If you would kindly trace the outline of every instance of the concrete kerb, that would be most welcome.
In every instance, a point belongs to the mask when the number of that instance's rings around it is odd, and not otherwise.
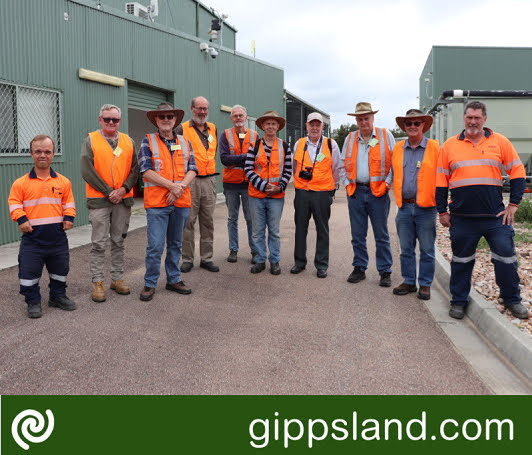
[[[532,340],[526,335],[520,332],[492,304],[488,302],[475,290],[471,288],[470,299],[466,312],[466,314],[484,336],[499,349],[504,356],[524,375],[530,380],[532,380]],[[450,263],[443,257],[438,248],[436,248],[436,278],[443,288],[449,289],[450,275]]]

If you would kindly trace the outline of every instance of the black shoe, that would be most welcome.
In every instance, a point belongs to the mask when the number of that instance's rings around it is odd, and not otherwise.
[[[281,273],[281,269],[278,261],[275,263],[271,263],[270,267],[270,271],[272,275],[280,275]]]
[[[366,278],[365,271],[361,270],[360,266],[355,266],[352,272],[349,276],[347,280],[349,282],[353,283],[357,283],[365,279]]]
[[[57,307],[63,310],[67,311],[71,311],[76,309],[76,303],[70,300],[68,297],[64,296],[59,296],[61,297],[50,297],[49,302],[49,306],[52,307]]]
[[[306,267],[305,266],[301,266],[296,264],[291,268],[290,273],[294,274],[298,274],[304,270],[305,270]]]
[[[507,309],[511,312],[513,316],[520,319],[525,320],[529,318],[529,311],[520,303],[516,303],[511,305],[507,305],[506,308]]]
[[[407,295],[408,293],[412,293],[417,291],[417,288],[415,284],[408,284],[404,282],[403,283],[393,289],[393,294],[396,295]]]
[[[251,255],[252,255],[251,262],[252,264],[256,264],[256,256],[259,254],[256,252],[252,252]]]
[[[318,269],[317,272],[317,277],[320,278],[326,278],[327,276],[327,270],[325,269]]]
[[[379,284],[382,287],[391,287],[391,272],[385,272],[381,274],[381,276]]]
[[[250,272],[254,274],[256,274],[261,272],[266,269],[265,263],[257,263],[251,267]]]
[[[32,303],[28,303],[28,317],[31,318],[40,318],[42,315],[41,307],[41,303],[39,302],[34,302]]]
[[[231,250],[227,258],[227,262],[234,263],[238,262],[237,261],[237,251]]]
[[[188,295],[192,293],[191,289],[187,287],[183,281],[179,281],[179,282],[171,284],[166,284],[166,289],[169,290],[179,293],[179,294]]]
[[[210,261],[208,262],[200,262],[200,267],[205,269],[211,272],[219,272],[219,267],[214,264],[214,262]]]
[[[449,312],[449,316],[456,319],[463,319],[463,318],[465,314],[465,306],[462,305],[452,304]]]
[[[144,286],[144,287],[140,295],[140,300],[143,301],[151,301],[155,293],[155,288]]]
[[[183,262],[181,265],[180,271],[183,273],[187,273],[191,271],[191,270],[194,266],[192,262]]]

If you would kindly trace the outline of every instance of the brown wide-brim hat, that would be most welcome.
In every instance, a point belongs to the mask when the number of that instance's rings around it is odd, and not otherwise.
[[[179,109],[175,109],[171,103],[167,102],[163,102],[158,105],[156,110],[152,110],[147,112],[147,116],[150,121],[154,126],[158,128],[157,122],[156,121],[156,117],[160,114],[164,113],[165,114],[175,114],[176,118],[174,125],[172,129],[175,129],[181,122],[184,116],[184,110]]]
[[[262,127],[263,122],[267,120],[276,120],[279,124],[279,131],[281,131],[285,126],[286,121],[275,111],[267,111],[261,117],[257,119],[255,123],[260,129],[264,131]]]
[[[400,129],[406,132],[404,122],[408,119],[421,118],[424,122],[423,133],[427,132],[431,127],[433,123],[433,117],[429,115],[425,115],[421,110],[415,109],[411,109],[407,111],[406,116],[402,117],[396,117],[396,122]]]
[[[355,112],[353,113],[349,113],[346,115],[353,116],[371,114],[375,114],[379,111],[377,110],[373,110],[373,109],[370,103],[366,102],[360,102],[356,104]]]

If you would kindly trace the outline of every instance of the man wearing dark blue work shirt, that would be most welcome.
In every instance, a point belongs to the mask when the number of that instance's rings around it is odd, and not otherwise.
[[[398,209],[396,224],[401,250],[400,260],[403,283],[393,289],[394,295],[404,295],[417,291],[416,282],[416,238],[419,243],[420,254],[418,282],[419,286],[418,299],[430,300],[430,289],[435,270],[436,209],[435,192],[439,143],[422,136],[432,127],[433,120],[430,115],[424,115],[422,111],[415,109],[409,109],[404,117],[396,117],[397,124],[407,135],[407,139],[396,144],[392,154],[393,189]]]

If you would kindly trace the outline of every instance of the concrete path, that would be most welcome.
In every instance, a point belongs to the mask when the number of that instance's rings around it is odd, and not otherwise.
[[[43,305],[44,313],[41,319],[31,320],[26,317],[26,307],[18,291],[17,267],[11,267],[0,272],[3,285],[0,316],[1,345],[0,354],[0,394],[456,394],[531,393],[528,385],[484,343],[467,322],[451,320],[443,313],[448,301],[444,293],[435,288],[433,298],[426,305],[414,296],[395,297],[390,288],[379,288],[374,259],[374,239],[369,232],[370,263],[366,281],[352,285],[345,280],[352,269],[352,249],[345,191],[338,191],[333,207],[331,222],[331,259],[327,279],[317,279],[312,262],[315,238],[312,220],[308,239],[309,259],[307,270],[296,276],[290,274],[294,233],[293,216],[293,191],[288,192],[281,227],[282,245],[281,276],[273,276],[267,271],[257,275],[249,274],[250,260],[243,220],[240,225],[241,249],[237,264],[226,263],[227,250],[226,204],[218,204],[215,214],[215,261],[222,269],[217,274],[199,268],[199,257],[194,269],[182,277],[194,292],[188,297],[165,291],[164,269],[154,299],[147,304],[137,299],[143,283],[146,230],[142,227],[130,232],[126,241],[126,280],[132,288],[131,296],[120,296],[109,290],[107,302],[98,304],[90,300],[89,245],[72,249],[68,294],[78,305],[78,310],[69,313]],[[400,283],[399,250],[392,212],[389,225],[395,262],[392,277],[394,286]],[[74,229],[69,237],[72,244],[85,245],[90,237],[90,227]],[[16,246],[0,247],[0,255],[5,264],[16,260]],[[472,357],[481,357],[480,368],[467,360],[467,346],[476,350]],[[131,228],[145,224],[145,216],[133,215]],[[446,326],[455,328],[461,341],[450,340]],[[40,286],[46,296],[47,275],[45,272]]]

